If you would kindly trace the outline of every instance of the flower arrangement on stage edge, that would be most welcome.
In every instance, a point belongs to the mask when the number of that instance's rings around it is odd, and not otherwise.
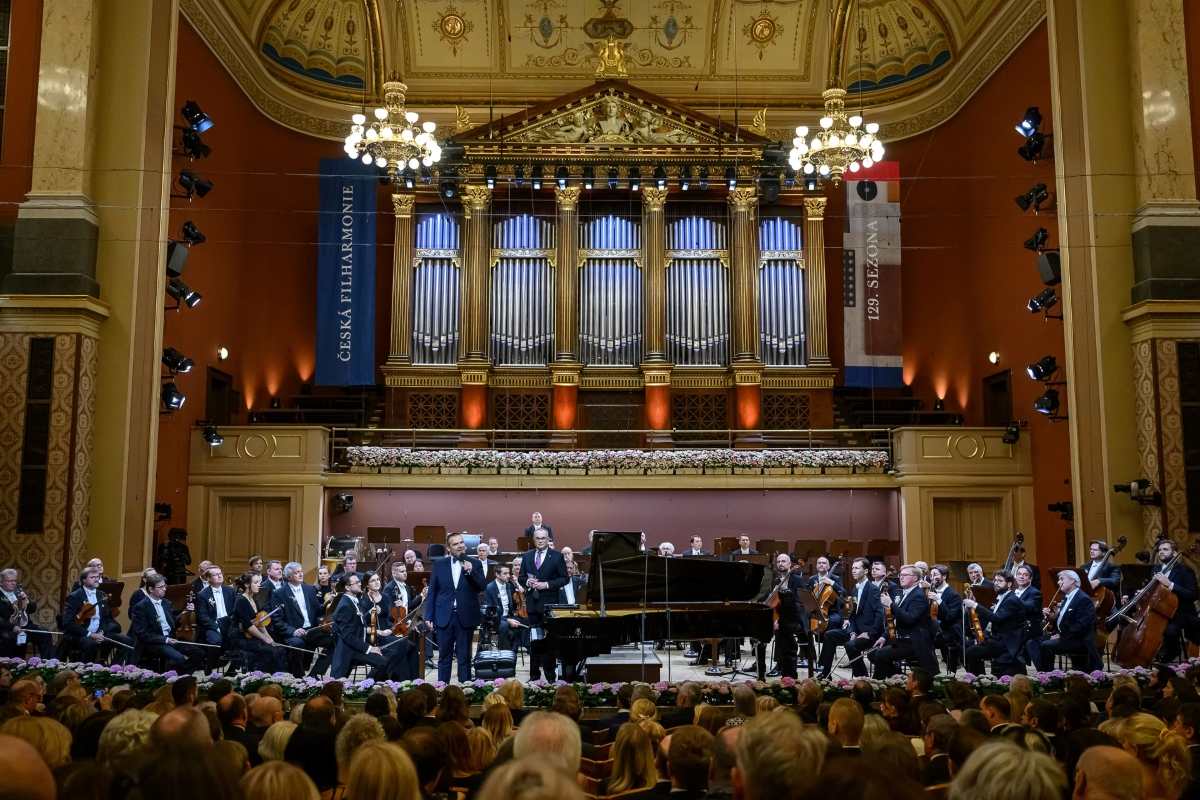
[[[158,673],[132,666],[106,665],[35,659],[0,659],[0,665],[12,671],[14,680],[38,673],[48,682],[59,671],[70,669],[78,673],[83,686],[89,690],[123,688],[152,691],[181,677],[175,672]],[[303,701],[319,694],[328,679],[297,678],[285,673],[270,674],[254,671],[228,676],[238,693],[252,693],[265,684],[279,684],[286,700]],[[1082,674],[1095,690],[1110,687],[1113,675],[1132,674],[1141,686],[1148,684],[1151,672],[1140,667],[1130,670],[1080,672],[1055,670],[1030,676],[1036,694],[1060,691],[1071,674]],[[607,707],[616,705],[616,694],[622,683],[573,683],[585,707]],[[785,677],[780,680],[767,682],[746,680],[758,696],[772,696],[784,705],[796,703],[798,681]],[[539,680],[526,683],[524,692],[526,707],[550,707],[560,682]],[[1003,694],[1009,689],[1010,677],[966,673],[959,679],[981,694]],[[701,682],[705,701],[719,705],[731,703],[734,681]],[[470,704],[482,704],[484,697],[505,681],[496,679],[490,681],[476,680],[461,685]],[[343,681],[345,700],[364,701],[378,684],[367,679],[359,682]],[[849,696],[854,679],[821,680],[825,701]],[[658,682],[653,684],[659,706],[674,706],[680,683]],[[899,675],[884,680],[866,679],[877,691],[894,686],[905,687],[906,677]],[[217,671],[199,678],[199,687],[202,694],[216,681],[224,677]],[[945,685],[951,678],[938,675],[932,695],[939,699],[945,696]],[[423,681],[384,682],[397,693]],[[1200,664],[1200,658],[1173,667],[1181,676],[1188,667]],[[446,684],[431,682],[440,690]]]
[[[710,468],[809,468],[832,467],[882,468],[888,464],[888,453],[882,450],[811,449],[789,450],[669,449],[655,450],[522,451],[472,450],[429,450],[351,445],[346,451],[349,464],[356,467],[460,468],[549,469],[686,469]]]

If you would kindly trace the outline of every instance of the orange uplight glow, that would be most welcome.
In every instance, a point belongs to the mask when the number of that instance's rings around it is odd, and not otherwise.
[[[948,380],[946,376],[942,375],[937,377],[935,380],[935,392],[938,398],[939,399],[944,400],[948,389]]]
[[[306,383],[310,381],[313,375],[315,368],[314,360],[309,353],[297,357],[296,362],[296,370],[302,382]]]
[[[907,359],[905,359],[903,365],[903,381],[906,386],[911,386],[915,379],[916,369],[916,365]]]

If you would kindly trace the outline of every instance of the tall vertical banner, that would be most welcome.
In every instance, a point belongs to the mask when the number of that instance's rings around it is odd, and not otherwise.
[[[903,387],[901,292],[901,264],[899,178],[899,162],[881,162],[852,174],[857,180],[846,181],[848,229],[843,239],[843,278],[845,385],[861,387]]]
[[[375,383],[374,345],[375,337],[376,196],[378,175],[375,167],[349,158],[329,158],[320,161],[318,252],[317,333],[315,384],[331,386],[370,385]]]

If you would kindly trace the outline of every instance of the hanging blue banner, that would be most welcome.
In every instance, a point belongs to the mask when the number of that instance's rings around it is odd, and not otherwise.
[[[318,237],[317,338],[315,384],[329,386],[374,385],[376,208],[377,172],[374,166],[347,158],[321,159]]]

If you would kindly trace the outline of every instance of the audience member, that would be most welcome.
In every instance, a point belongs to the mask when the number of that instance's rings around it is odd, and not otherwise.
[[[52,771],[70,762],[71,734],[67,728],[60,723],[47,717],[21,716],[15,717],[0,725],[0,736],[22,739],[33,747]]]
[[[1073,776],[1074,787],[1071,796],[1072,800],[1140,800],[1143,796],[1142,769],[1137,759],[1123,749],[1105,746],[1096,746],[1085,750],[1079,757]]]
[[[513,720],[510,711],[505,703],[499,703],[485,709],[481,718],[481,726],[491,734],[495,743],[499,746],[511,736],[513,731]]]
[[[26,741],[17,737],[0,734],[0,775],[3,775],[3,787],[0,791],[0,796],[17,800],[54,800],[56,794],[54,777],[38,750]]]
[[[422,795],[415,766],[407,753],[396,744],[378,740],[371,740],[363,743],[355,752],[349,764],[349,781],[345,795],[346,800],[418,800]]]
[[[578,773],[581,759],[581,741],[578,728],[574,722],[560,715],[547,712],[533,712],[523,720],[514,739],[514,757],[518,759],[533,756],[572,777]]]
[[[320,793],[310,777],[300,768],[282,761],[270,761],[252,769],[242,777],[240,784],[245,796],[254,800],[320,800]]]
[[[555,764],[534,757],[512,761],[491,772],[481,789],[478,800],[583,800],[584,796],[574,781],[573,776],[568,776]]]
[[[1100,730],[1118,740],[1124,749],[1135,757],[1141,766],[1143,790],[1147,798],[1178,798],[1192,779],[1192,762],[1183,738],[1169,728],[1158,718],[1146,713],[1136,713],[1128,717],[1110,719],[1100,725]]]
[[[830,709],[828,728],[829,734],[841,744],[844,751],[859,751],[865,716],[860,703],[848,698],[840,698],[833,703]]]
[[[289,721],[280,721],[271,725],[264,733],[258,745],[258,753],[263,762],[284,760],[286,749],[291,737],[298,726],[294,723]]]
[[[652,789],[657,781],[657,772],[655,766],[655,753],[649,737],[641,727],[628,722],[619,729],[608,754],[613,761],[611,774],[601,782],[600,790],[602,794],[610,795]]]
[[[795,714],[769,714],[758,716],[740,729],[736,749],[736,765],[730,774],[733,800],[798,800],[816,781],[824,766],[828,741],[821,731],[814,727],[805,728]]]

